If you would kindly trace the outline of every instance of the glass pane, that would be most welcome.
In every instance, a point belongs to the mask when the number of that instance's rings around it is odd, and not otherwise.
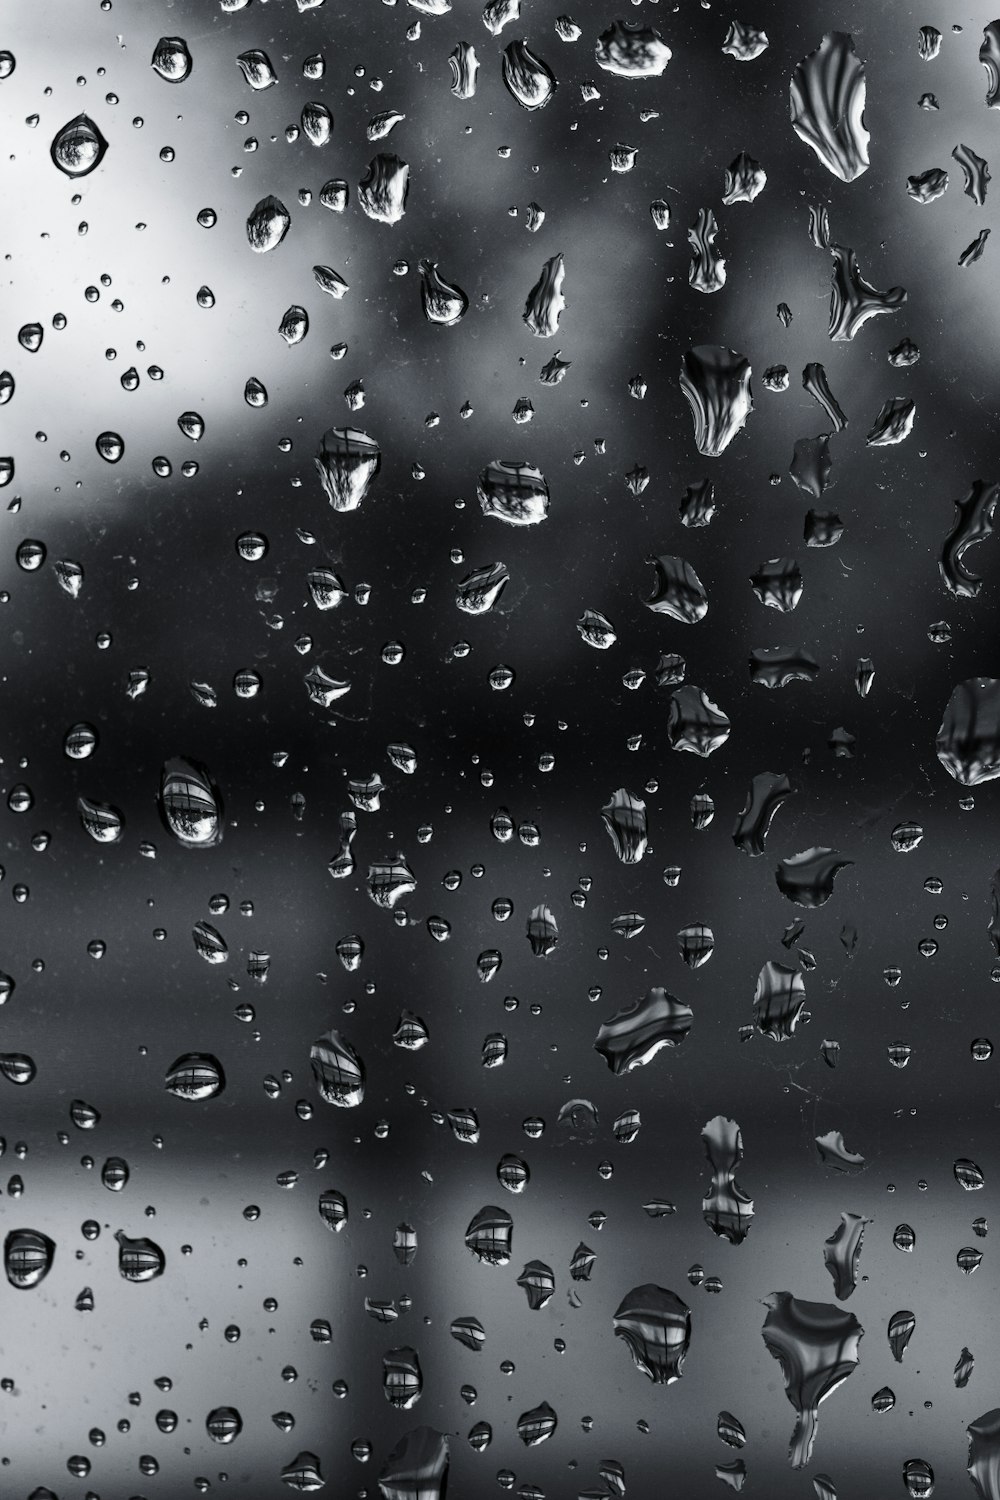
[[[4,1261],[0,1460],[11,1496],[279,1495],[289,1488],[390,1500],[751,1494],[775,1497],[1000,1494],[996,1282],[987,1230],[996,1164],[994,1026],[1000,938],[995,777],[1000,775],[995,314],[990,168],[1000,96],[1000,23],[989,12],[766,1],[737,16],[714,5],[493,0],[15,1],[0,40],[5,196],[0,438],[4,841],[0,962]]]

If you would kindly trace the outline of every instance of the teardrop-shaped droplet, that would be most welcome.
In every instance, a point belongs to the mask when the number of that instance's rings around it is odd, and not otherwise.
[[[451,326],[458,323],[468,309],[468,297],[461,288],[445,281],[438,272],[436,262],[422,260],[419,267],[421,278],[421,298],[424,315],[429,322],[442,326]]]
[[[182,37],[160,37],[152,53],[151,66],[162,79],[173,84],[183,82],[191,73],[193,64],[191,55],[186,42]]]
[[[95,123],[85,114],[80,114],[62,127],[53,140],[50,151],[54,164],[69,177],[78,178],[88,175],[99,166],[108,148],[108,143]]]
[[[510,94],[523,109],[532,111],[545,107],[550,101],[556,91],[557,81],[549,66],[531,51],[525,40],[512,41],[504,50],[502,69],[503,81]]]
[[[77,803],[82,825],[87,833],[97,842],[109,844],[117,843],[123,836],[125,824],[124,816],[118,808],[109,803],[97,802],[80,795]]]
[[[119,1273],[123,1279],[133,1282],[146,1282],[156,1278],[162,1274],[165,1268],[165,1256],[163,1250],[154,1242],[147,1237],[130,1238],[120,1229],[114,1234],[119,1246],[118,1265]]]
[[[209,770],[199,762],[182,756],[166,760],[161,770],[158,803],[160,818],[167,830],[181,846],[190,849],[205,849],[217,846],[222,840],[225,822],[222,795]]]

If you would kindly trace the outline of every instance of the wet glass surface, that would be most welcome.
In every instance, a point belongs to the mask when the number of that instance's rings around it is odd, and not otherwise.
[[[0,352],[1,911],[0,1484],[13,1497],[333,1494],[398,1500],[764,1494],[783,1500],[901,1494],[1000,1498],[998,1282],[988,1230],[997,1171],[995,1015],[1000,977],[997,326],[990,176],[1000,104],[1000,23],[988,9],[762,1],[752,9],[535,0],[202,0],[15,0],[0,35],[4,283]]]

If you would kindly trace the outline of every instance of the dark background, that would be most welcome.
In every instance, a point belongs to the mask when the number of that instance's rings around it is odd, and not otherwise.
[[[955,144],[993,158],[1000,116],[985,109],[981,7],[759,2],[738,17],[768,32],[770,49],[747,65],[720,52],[733,13],[711,5],[630,5],[625,19],[657,26],[674,53],[661,79],[631,82],[599,71],[593,46],[615,13],[577,0],[578,43],[555,35],[561,5],[535,0],[495,39],[467,0],[442,17],[362,0],[299,12],[285,0],[231,14],[204,3],[20,4],[0,37],[18,63],[0,91],[3,112],[0,347],[18,386],[0,427],[17,467],[0,533],[0,728],[4,791],[27,782],[35,806],[5,819],[0,964],[17,983],[0,1020],[0,1049],[32,1056],[38,1077],[23,1089],[0,1080],[0,1129],[24,1195],[0,1198],[3,1231],[29,1224],[56,1240],[54,1269],[35,1291],[0,1290],[0,1441],[5,1493],[188,1495],[199,1477],[251,1497],[280,1494],[280,1467],[312,1449],[334,1495],[374,1494],[385,1455],[418,1422],[451,1434],[451,1495],[493,1495],[500,1469],[561,1498],[598,1485],[597,1462],[617,1458],[636,1497],[714,1495],[721,1407],[744,1422],[749,1493],[806,1498],[819,1471],[846,1497],[901,1493],[904,1460],[929,1460],[942,1498],[967,1494],[965,1426],[998,1402],[996,1256],[970,1222],[993,1211],[997,1061],[973,1062],[969,1043],[994,1031],[988,878],[999,863],[995,786],[976,788],[970,807],[934,755],[934,736],[954,683],[999,672],[996,541],[968,555],[985,582],[975,602],[948,596],[936,564],[958,497],[998,472],[996,243],[967,270],[957,256],[995,216],[963,195]],[[798,1473],[786,1461],[794,1414],[759,1332],[772,1290],[833,1303],[822,1247],[846,1210],[869,1216],[852,1310],[865,1329],[858,1369],[822,1409],[813,1465]],[[790,73],[831,28],[849,31],[867,71],[871,169],[849,186],[832,177],[790,129]],[[700,457],[677,379],[682,352],[699,342],[731,345],[752,361],[755,412],[722,459]],[[612,1333],[612,1312],[643,1281],[674,1289],[692,1308],[693,1339],[681,1382],[653,1388]],[[619,1079],[592,1048],[600,1023],[658,984],[692,1006],[695,1024],[682,1047]],[[795,442],[830,426],[800,377],[818,359],[847,415],[824,501],[846,524],[837,548],[805,548],[806,498],[787,475]],[[156,816],[160,764],[181,753],[209,765],[227,803],[225,841],[211,852],[179,849]],[[807,236],[813,203],[876,287],[905,286],[909,301],[843,345],[827,339],[830,260]],[[699,1132],[719,1112],[739,1121],[756,1218],[739,1248],[715,1238],[700,1215],[709,1176]],[[800,916],[809,1020],[790,1041],[743,1040],[759,971]],[[707,761],[671,752],[655,664],[671,651],[733,721],[730,741]],[[323,430],[357,424],[381,444],[382,468],[359,512],[332,512],[312,466]],[[475,476],[496,457],[538,464],[552,491],[547,522],[521,531],[481,516]],[[364,1104],[349,1112],[322,1103],[309,1072],[309,1045],[338,1026],[368,1066]],[[851,859],[825,908],[801,913],[775,887],[775,861],[815,844]],[[687,627],[644,608],[657,552],[684,556],[710,595],[705,623]],[[796,788],[754,861],[729,836],[751,776],[787,771]],[[410,162],[407,215],[391,229],[360,213],[356,185],[380,148]],[[524,36],[560,80],[544,112],[522,112],[500,82],[501,48]],[[648,801],[651,849],[640,866],[618,864],[600,810],[620,785]],[[50,162],[52,136],[84,109],[110,142],[100,169],[71,183]],[[687,229],[703,206],[716,212],[729,280],[714,297],[689,288]],[[817,680],[769,692],[748,682],[751,647],[802,644],[821,664]],[[546,259],[564,254],[566,309],[554,339],[532,338],[520,313]],[[359,813],[353,878],[330,880],[349,777],[385,779],[381,813]],[[166,1069],[184,1051],[214,1052],[229,1080],[219,1099],[184,1103],[163,1090]],[[462,1243],[473,1213],[501,1201],[516,1225],[510,1266],[482,1267]],[[423,321],[417,263],[426,256],[470,296],[462,324],[443,330]],[[403,851],[418,880],[402,926],[368,899],[367,866]],[[420,1351],[425,1393],[412,1412],[394,1412],[381,1393],[382,1353],[404,1343]],[[793,615],[764,610],[747,581],[758,562],[795,556],[805,589]],[[511,580],[491,614],[470,619],[453,602],[459,578],[497,559]],[[286,202],[293,227],[271,255],[248,250],[245,216],[269,192]],[[120,1280],[114,1231],[160,1243],[167,1272],[144,1286]],[[863,440],[884,400],[914,397],[915,429],[901,447],[867,449]],[[115,803],[127,820],[120,845],[98,846],[79,826],[78,795]],[[769,176],[755,203],[721,206],[725,168],[745,149]],[[171,87],[148,64],[162,34],[184,36],[195,61],[189,81]],[[708,529],[684,529],[677,506],[688,484],[714,479],[718,514]],[[695,921],[715,931],[712,961],[690,972],[676,955],[676,930]],[[464,39],[481,59],[477,97],[455,100],[447,56]],[[307,571],[334,567],[353,595],[327,615],[309,602]],[[524,935],[529,910],[544,901],[559,921],[556,952],[535,960]],[[545,1399],[560,1416],[554,1439],[526,1452],[515,1419]],[[311,98],[334,111],[329,146],[284,137]],[[556,1295],[533,1313],[515,1279],[532,1257],[553,1266]],[[814,1137],[835,1129],[866,1164],[849,1177],[821,1164]],[[309,700],[302,679],[314,662],[353,688],[327,712]],[[541,829],[538,847],[494,841],[488,821],[498,806]],[[279,86],[254,94],[234,60],[254,46],[269,52]],[[604,654],[582,643],[575,623],[588,606],[609,616],[619,640]],[[205,965],[189,933],[209,919],[231,949],[227,967]],[[945,198],[918,206],[904,183],[933,165],[950,171]],[[390,1041],[403,1007],[425,1019],[431,1042],[413,1055]],[[230,1449],[209,1441],[206,1413],[236,1405],[245,1429]],[[918,1321],[902,1367],[891,1361],[885,1326],[899,1307]],[[530,1187],[511,1199],[494,1175],[504,1151],[529,1161]],[[316,1213],[320,1190],[346,1193],[351,1222],[335,1237]],[[62,736],[82,719],[101,734],[91,761],[67,760]],[[556,1125],[567,1100],[591,1100],[599,1121],[589,1137]],[[459,1144],[442,1117],[457,1105],[479,1111],[481,1141]],[[308,307],[309,337],[288,349],[276,329],[289,303]],[[456,1316],[478,1316],[488,1337],[477,1356],[448,1335]],[[365,1315],[364,1297],[413,1299],[391,1327]],[[568,1262],[581,1239],[598,1253],[590,1283],[571,1283]],[[400,1220],[418,1230],[415,1264],[397,1265],[391,1239]],[[120,1197],[101,1187],[100,1164],[116,1154],[132,1168]],[[331,176],[350,182],[348,212],[328,214],[318,191]],[[86,570],[77,601],[58,587],[52,564],[66,557]],[[311,277],[322,262],[350,283],[343,301],[325,299]],[[965,1155],[983,1167],[985,1190],[966,1196],[951,1169]],[[406,114],[386,142],[368,143],[366,121],[386,108]],[[334,944],[352,932],[366,941],[360,971],[345,973]],[[43,540],[49,562],[31,575],[14,562],[23,538]],[[889,832],[912,818],[926,835],[912,854],[894,853]],[[256,528],[270,541],[262,563],[241,561],[234,539]],[[641,1110],[639,1139],[619,1146],[611,1124],[626,1106]],[[93,448],[105,428],[125,437],[125,458],[109,468]],[[715,821],[696,832],[688,805],[698,790],[715,798]],[[482,1041],[505,1031],[509,1061],[483,1071]],[[498,946],[505,962],[489,986],[477,980],[476,955]],[[607,153],[619,141],[639,148],[633,171],[613,175]],[[231,679],[246,666],[262,674],[258,698],[238,700]],[[558,388],[536,378],[556,348],[572,366]],[[885,354],[909,334],[921,363],[893,370]],[[102,1111],[91,1133],[69,1122],[76,1097]],[[935,62],[917,54],[922,24],[945,33]],[[611,919],[635,909],[647,926],[626,944]],[[841,725],[856,738],[853,759],[834,757],[827,741]],[[669,233],[655,231],[648,203],[664,196],[674,211]],[[412,778],[386,758],[399,740],[418,752]],[[693,1262],[723,1281],[717,1296],[686,1281]],[[765,391],[764,368],[787,363],[790,391]],[[977,1360],[966,1390],[951,1375],[964,1344]],[[246,975],[252,950],[272,955],[265,987]],[[175,424],[193,408],[207,423],[197,446]],[[495,1429],[483,1456],[464,1437],[482,1418]],[[861,656],[877,669],[866,701],[853,688]],[[37,355],[15,338],[30,320],[46,329]],[[270,392],[262,412],[242,400],[250,375]],[[985,1254],[970,1278],[954,1258],[970,1242]],[[892,1248],[897,1222],[916,1229],[913,1255]],[[518,674],[506,694],[487,682],[500,661]],[[360,378],[367,404],[352,415],[341,392]],[[878,1417],[869,1398],[888,1383],[898,1404]],[[324,80],[302,78],[303,58],[325,54]],[[623,478],[639,462],[651,479],[637,498]],[[152,674],[142,699],[124,693],[136,667]],[[218,707],[197,704],[190,681],[214,685]],[[432,914],[453,924],[447,944],[427,935]],[[676,1215],[650,1220],[642,1203],[672,1200]],[[71,1454],[93,1460],[89,1480],[67,1474]],[[905,1071],[887,1061],[893,1042],[913,1047]],[[515,902],[506,927],[490,916],[496,896]],[[540,233],[523,226],[532,199],[546,211]],[[836,1072],[821,1060],[823,1039],[842,1044]],[[159,1407],[179,1413],[174,1435],[156,1430]],[[523,428],[509,414],[522,395],[536,408]],[[311,1319],[329,1319],[333,1342],[313,1342]]]

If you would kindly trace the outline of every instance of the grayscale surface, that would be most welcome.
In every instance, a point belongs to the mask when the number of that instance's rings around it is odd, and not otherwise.
[[[990,167],[1000,155],[1000,20],[982,6],[764,0],[736,13],[709,3],[477,0],[8,0],[0,29],[3,296],[0,302],[0,1136],[0,1490],[18,1500],[322,1493],[341,1499],[701,1500],[734,1489],[773,1500],[1000,1499],[1000,1281],[990,1228],[1000,1167],[994,1037],[1000,968],[1000,625],[997,244]]]

